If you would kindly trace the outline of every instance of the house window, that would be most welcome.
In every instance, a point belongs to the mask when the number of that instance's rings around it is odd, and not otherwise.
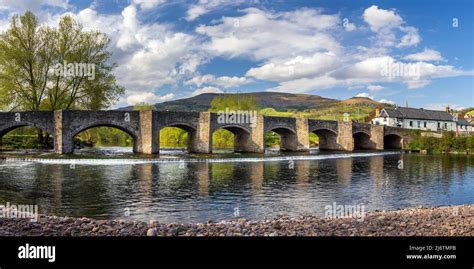
[[[437,123],[437,128],[440,129],[441,125],[440,127],[440,122]]]
[[[420,121],[417,121],[417,128],[420,128],[421,126],[421,125]]]
[[[410,121],[409,124],[410,127],[413,127],[413,121]]]
[[[444,123],[444,128],[447,129],[447,123]]]
[[[427,122],[424,122],[424,128],[427,128]]]
[[[387,122],[385,121],[387,120],[384,116],[383,121],[383,122]]]

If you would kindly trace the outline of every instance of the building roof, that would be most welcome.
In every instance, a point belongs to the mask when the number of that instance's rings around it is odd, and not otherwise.
[[[458,119],[457,124],[458,125],[465,125],[470,126],[470,123],[465,119]]]
[[[453,116],[447,112],[443,111],[433,110],[418,109],[416,108],[396,107],[398,108],[384,108],[384,110],[388,115],[390,117],[397,118],[420,119],[430,120],[447,121],[453,121]]]

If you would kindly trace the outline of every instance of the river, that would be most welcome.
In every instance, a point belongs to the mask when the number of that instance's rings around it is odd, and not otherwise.
[[[433,155],[405,154],[398,152],[359,152],[349,153],[312,151],[306,154],[289,154],[270,152],[264,156],[248,154],[230,154],[224,151],[219,154],[200,156],[189,155],[180,150],[164,150],[159,158],[150,160],[133,157],[130,149],[104,148],[94,152],[86,150],[77,152],[78,159],[38,159],[25,161],[0,160],[0,204],[37,204],[41,214],[108,219],[116,218],[120,219],[157,220],[161,222],[205,222],[211,219],[215,221],[237,217],[260,220],[266,217],[312,215],[324,216],[326,205],[364,205],[367,211],[384,210],[421,206],[474,204],[474,155]],[[112,157],[98,159],[88,158],[93,152]]]

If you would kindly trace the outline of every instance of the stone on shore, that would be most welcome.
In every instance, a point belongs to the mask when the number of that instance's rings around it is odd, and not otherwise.
[[[302,216],[298,217],[280,216],[273,219],[254,220],[238,219],[223,221],[209,221],[205,223],[186,224],[172,223],[167,224],[156,221],[145,222],[128,220],[96,220],[88,218],[79,218],[48,216],[41,215],[36,223],[26,219],[0,219],[0,236],[474,236],[474,205],[463,205],[432,208],[412,208],[386,212],[380,211],[367,213],[362,220],[358,218],[328,218],[313,216]]]

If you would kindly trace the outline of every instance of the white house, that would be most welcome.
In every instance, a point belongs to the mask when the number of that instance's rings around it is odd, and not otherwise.
[[[471,133],[473,129],[472,125],[465,119],[458,119],[457,124],[459,133]]]
[[[384,125],[409,129],[415,129],[431,131],[442,131],[442,130],[458,132],[472,132],[472,126],[470,126],[468,122],[463,119],[458,119],[446,111],[428,110],[422,108],[418,109],[416,108],[397,107],[393,108],[384,108],[380,111],[376,111],[376,117],[372,120],[372,124],[379,125]]]

